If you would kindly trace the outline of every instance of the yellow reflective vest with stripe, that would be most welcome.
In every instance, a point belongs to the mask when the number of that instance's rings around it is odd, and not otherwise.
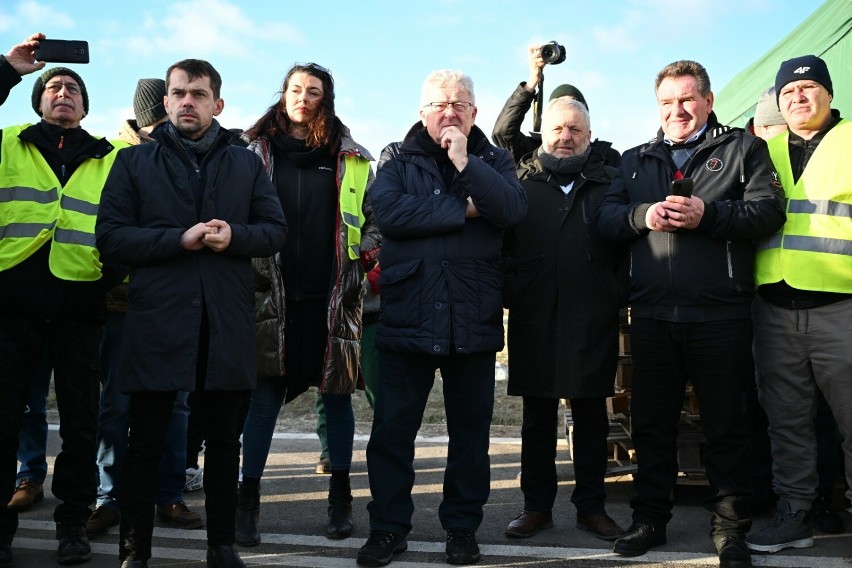
[[[349,259],[354,260],[360,258],[361,228],[365,220],[362,209],[363,202],[370,170],[370,162],[365,158],[355,155],[346,155],[345,160],[344,174],[340,184],[340,204],[342,219],[347,228],[347,248]]]
[[[95,246],[95,224],[102,189],[117,154],[115,150],[100,158],[89,158],[82,163],[63,187],[37,147],[18,138],[19,133],[30,125],[3,128],[3,141],[0,150],[0,271],[9,269],[24,261],[50,240],[49,266],[52,273],[58,278],[71,281],[94,281],[100,279],[102,264]],[[113,142],[114,146],[123,147],[127,144]]]
[[[852,146],[852,122],[843,119],[827,133],[814,152],[798,181],[794,183],[788,148],[788,133],[781,134],[768,141],[769,150],[787,197],[787,222],[777,234],[760,243],[756,261],[756,285],[769,284],[783,280],[793,288],[804,290],[843,293],[852,293],[852,160],[848,151]]]

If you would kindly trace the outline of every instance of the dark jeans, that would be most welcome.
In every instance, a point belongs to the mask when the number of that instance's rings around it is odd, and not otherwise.
[[[523,415],[521,465],[521,489],[524,495],[524,511],[551,512],[557,495],[556,449],[560,404],[560,400],[523,396]],[[605,477],[608,458],[607,443],[609,425],[604,398],[584,399],[571,399],[573,426],[573,459],[576,485],[571,497],[579,516],[585,517],[605,511]]]
[[[752,525],[748,502],[751,490],[751,464],[748,453],[748,442],[742,409],[743,390],[753,382],[752,329],[750,320],[713,321],[698,323],[675,323],[635,317],[631,324],[631,344],[635,367],[631,403],[632,438],[636,449],[638,470],[633,480],[637,495],[631,501],[634,520],[664,524],[671,518],[672,504],[670,498],[678,473],[677,452],[678,424],[683,403],[686,381],[690,381],[695,389],[700,409],[700,424],[706,440],[703,456],[712,494],[704,505],[713,512],[712,533],[746,533]]]
[[[155,497],[157,493],[157,473],[177,392],[134,392],[130,396],[130,432],[120,492],[122,513],[120,533],[120,559],[145,560],[151,558],[151,542],[153,527]],[[204,405],[204,434],[206,442],[204,487],[208,546],[233,545],[234,539],[241,426],[240,419],[240,406],[249,391],[202,391],[200,395]]]
[[[52,492],[60,502],[53,513],[56,521],[84,522],[88,516],[88,506],[94,501],[97,483],[95,432],[99,390],[99,374],[98,353],[101,330],[100,324],[75,320],[43,320],[31,316],[1,315],[0,320],[0,427],[0,503],[8,503],[14,490],[17,466],[16,455],[21,422],[33,378],[45,348],[53,364],[56,399],[59,413],[62,448],[54,463]],[[17,512],[2,505],[0,509],[0,542],[10,541],[17,528]]]
[[[489,436],[493,407],[495,354],[491,352],[466,355],[437,356],[381,351],[379,355],[379,377],[371,436],[367,448],[367,459],[372,500],[368,506],[372,530],[383,530],[405,535],[410,531],[414,506],[411,494],[415,478],[413,466],[416,436],[421,424],[426,403],[438,368],[441,372],[449,438],[447,464],[444,477],[443,498],[438,514],[443,529],[460,528],[476,531],[481,523],[490,488]]]
[[[20,463],[17,475],[17,482],[27,478],[38,484],[44,484],[47,473],[46,449],[48,432],[46,403],[52,375],[52,365],[45,350],[39,362],[29,393],[19,435],[19,445],[17,453],[17,458]]]

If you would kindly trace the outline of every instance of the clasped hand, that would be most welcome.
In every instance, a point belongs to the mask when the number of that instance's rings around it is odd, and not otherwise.
[[[209,248],[216,252],[221,252],[228,248],[232,234],[230,226],[227,222],[216,219],[213,219],[205,223],[199,223],[189,228],[181,235],[180,242],[181,246],[186,250],[195,251],[203,249],[205,247]]]
[[[705,204],[699,197],[686,197],[670,195],[664,201],[655,203],[648,209],[645,218],[647,228],[653,231],[672,232],[678,229],[693,229],[698,226],[703,216]]]

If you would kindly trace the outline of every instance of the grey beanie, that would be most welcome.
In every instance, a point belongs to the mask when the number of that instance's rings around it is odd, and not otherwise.
[[[40,109],[41,97],[45,89],[46,83],[52,78],[59,75],[69,76],[75,80],[80,87],[84,110],[85,114],[88,114],[89,108],[89,100],[87,90],[85,84],[82,79],[77,73],[66,67],[55,67],[46,70],[37,78],[33,86],[32,97],[32,107],[39,116],[42,116]]]
[[[775,79],[775,84],[776,98],[780,96],[780,92],[785,85],[791,82],[802,80],[813,80],[825,87],[829,93],[833,95],[833,90],[832,81],[826,63],[821,59],[814,55],[806,55],[785,61],[781,65]]]
[[[553,100],[560,97],[567,96],[579,101],[588,109],[588,105],[581,91],[572,85],[568,84],[561,84],[554,89],[551,94],[549,100]]]
[[[785,125],[786,123],[779,109],[774,87],[771,87],[762,93],[756,106],[754,116],[754,126],[764,126]]]
[[[152,78],[138,80],[134,96],[133,105],[136,120],[138,127],[145,127],[155,123],[167,115],[164,105],[164,98],[166,94],[166,88],[164,79]]]

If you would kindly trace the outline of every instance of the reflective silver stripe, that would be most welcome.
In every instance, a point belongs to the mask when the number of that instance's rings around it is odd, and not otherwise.
[[[360,224],[359,217],[350,213],[343,211],[342,213],[344,222],[346,225],[360,228]]]
[[[58,189],[54,188],[47,190],[37,190],[33,188],[16,186],[14,187],[0,188],[0,203],[5,203],[15,201],[26,201],[44,204],[55,202],[58,198]]]
[[[852,240],[835,239],[803,236],[787,235],[784,239],[784,248],[786,249],[852,256]]]
[[[757,243],[757,249],[758,251],[770,249],[775,248],[779,248],[781,243],[781,232],[775,234],[768,238],[762,240]]]
[[[29,238],[38,236],[42,230],[49,230],[52,228],[54,223],[45,224],[31,223],[15,223],[10,225],[0,226],[0,238]]]
[[[59,243],[89,246],[90,247],[95,248],[96,244],[96,239],[94,234],[81,231],[66,229],[57,229],[54,234],[54,241]]]
[[[93,216],[97,215],[98,209],[98,204],[94,204],[75,198],[63,195],[61,199],[61,208],[68,211],[73,211]]]
[[[788,212],[800,214],[817,214],[844,217],[852,217],[852,204],[828,200],[811,201],[809,200],[790,200]]]

